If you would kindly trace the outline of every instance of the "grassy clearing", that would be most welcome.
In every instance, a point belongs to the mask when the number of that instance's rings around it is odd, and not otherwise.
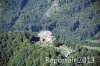
[[[85,48],[96,50],[100,52],[100,47],[94,47],[88,46],[84,46],[82,47],[87,47]]]

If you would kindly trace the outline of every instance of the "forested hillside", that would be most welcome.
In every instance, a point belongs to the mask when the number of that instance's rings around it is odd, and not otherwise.
[[[100,60],[100,35],[100,0],[0,0],[0,66],[99,66]],[[43,39],[43,42],[40,42],[40,37],[37,35],[42,31],[49,31],[55,39],[51,44]],[[66,59],[70,58],[72,59],[76,59],[75,62],[65,63],[59,63],[58,61],[53,64],[54,63],[47,63],[46,61],[46,57],[47,57],[51,59]],[[85,56],[87,61],[89,56],[95,58],[95,63],[88,63],[88,61],[83,62],[79,63],[80,59],[79,57],[83,58],[82,62],[83,61]],[[47,35],[49,34],[47,33],[46,33]],[[36,39],[37,37],[38,41]],[[33,40],[34,38],[34,42]],[[67,57],[66,55],[67,53]]]
[[[39,44],[37,43],[32,43],[31,44],[30,39],[32,36],[33,35],[27,32],[8,32],[10,33],[6,32],[8,33],[0,33],[0,66],[59,66],[57,65],[62,66],[75,66],[79,65],[86,66],[98,66],[99,64],[99,58],[98,58],[100,54],[100,52],[96,51],[97,50],[88,49],[84,47],[82,47],[78,44],[74,45],[66,44],[66,46],[68,46],[76,51],[73,56],[73,57],[73,58],[78,59],[73,63],[67,63],[67,62],[61,63],[55,62],[56,63],[51,62],[53,63],[48,63],[46,62],[46,58],[55,59],[63,59],[67,58],[63,55],[65,54],[60,53],[62,52],[57,50],[54,48],[55,46],[56,48],[58,44],[59,46],[59,42],[54,42],[53,46],[54,44],[54,47],[45,47],[40,46],[38,46],[42,44],[40,42]],[[94,57],[95,59],[95,63],[88,63],[88,61],[84,63],[83,62],[81,63],[77,63],[79,62],[78,58],[80,57]],[[42,43],[44,46],[45,44],[46,43]],[[71,58],[72,56],[67,57],[69,58]],[[90,60],[89,62],[91,62]]]
[[[97,40],[98,38],[100,39],[100,5],[100,1],[98,0],[0,0],[1,2],[1,12],[0,25],[0,30],[1,32],[18,31],[27,31],[35,33],[33,32],[38,32],[42,30],[48,30],[52,31],[57,38],[57,39],[62,41],[66,43],[66,42],[86,44],[94,46],[94,43],[96,46],[100,46],[99,44],[95,42],[91,42],[93,40]],[[91,41],[87,41],[87,40],[91,40]]]

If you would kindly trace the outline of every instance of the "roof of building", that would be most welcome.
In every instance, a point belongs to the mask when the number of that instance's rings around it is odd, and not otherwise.
[[[52,36],[52,33],[49,31],[43,30],[45,31],[41,31],[38,35],[40,37],[48,37]]]

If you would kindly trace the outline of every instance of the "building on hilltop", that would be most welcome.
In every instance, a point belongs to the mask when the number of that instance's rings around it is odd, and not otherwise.
[[[43,30],[45,31],[41,31],[38,35],[39,38],[40,36],[40,42],[47,42],[51,43],[56,39],[51,35],[53,34],[49,31]]]

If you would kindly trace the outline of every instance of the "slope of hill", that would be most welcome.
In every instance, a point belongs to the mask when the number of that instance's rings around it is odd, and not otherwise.
[[[82,40],[87,40],[93,38],[98,38],[100,39],[100,5],[100,1],[98,0],[0,0],[2,3],[3,8],[2,8],[1,12],[0,25],[0,31],[4,32],[15,31],[24,31],[35,32],[39,32],[41,30],[48,30],[52,31],[59,41],[67,42],[74,43],[90,44],[92,43],[87,43]]]
[[[0,0],[0,66],[59,66],[81,66],[99,66],[100,61],[98,57],[100,57],[100,48],[99,50],[100,44],[100,0]],[[95,63],[90,64],[86,63],[78,63],[79,60],[78,59],[73,63],[61,63],[57,62],[54,64],[46,63],[46,57],[50,58],[51,59],[65,59],[64,54],[68,55],[67,54],[66,51],[68,51],[68,47],[76,51],[74,52],[76,53],[72,54],[73,58],[86,57],[92,57],[92,55],[95,59]],[[38,42],[38,41],[34,43],[31,42],[31,38],[34,34],[35,37],[41,30],[47,30],[51,31],[56,39],[51,45],[46,42],[42,43]],[[55,50],[54,46],[58,48],[58,50]],[[68,57],[71,58],[70,54]],[[62,46],[63,44],[63,47],[60,47],[60,45]]]

